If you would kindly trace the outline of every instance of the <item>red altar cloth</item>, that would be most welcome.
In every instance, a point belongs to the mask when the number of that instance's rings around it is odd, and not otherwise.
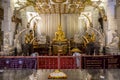
[[[59,56],[61,57],[55,56],[39,56],[37,60],[38,64],[38,69],[76,69],[77,68],[76,64],[76,60],[75,57],[71,56]],[[58,60],[59,60],[59,61],[58,62]]]

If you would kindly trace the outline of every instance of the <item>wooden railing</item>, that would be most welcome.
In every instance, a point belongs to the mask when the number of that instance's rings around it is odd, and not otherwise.
[[[39,57],[38,58],[38,62],[37,60],[38,64],[38,69],[76,69],[77,68],[76,63],[76,61],[75,57],[69,56],[59,56],[61,57],[55,56],[42,56],[44,57],[41,56]],[[80,61],[79,65],[81,63]]]
[[[101,56],[99,55],[95,56],[91,55],[82,55],[78,57],[68,56],[38,56],[34,57],[28,56],[0,56],[0,69],[79,69],[77,68],[82,69],[120,69],[120,55],[105,55]],[[77,60],[79,57],[79,63]],[[78,65],[76,64],[80,64],[79,68]]]

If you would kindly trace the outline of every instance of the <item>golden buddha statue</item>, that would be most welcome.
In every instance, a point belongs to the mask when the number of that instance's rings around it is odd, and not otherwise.
[[[62,32],[62,28],[60,24],[58,27],[58,31],[56,32],[55,33],[55,39],[54,37],[53,41],[67,41],[67,39],[65,39],[65,35],[63,31]]]
[[[30,44],[33,39],[35,37],[33,36],[33,32],[34,31],[30,30],[28,35],[27,33],[25,36],[25,43],[29,44],[29,42]]]

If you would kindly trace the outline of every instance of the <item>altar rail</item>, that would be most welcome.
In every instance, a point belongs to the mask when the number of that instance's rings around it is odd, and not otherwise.
[[[0,57],[0,69],[37,69],[37,58],[35,57],[19,56],[15,57],[17,56],[2,56],[4,57]]]
[[[120,55],[101,55],[103,56],[95,55],[97,56],[85,55],[87,56],[82,56],[82,64],[81,62],[82,69],[120,69]]]
[[[55,56],[41,56],[36,58],[38,58],[38,62],[37,60],[38,64],[38,69],[76,69],[77,68],[76,64],[76,60],[75,57],[69,56],[59,56],[61,57]],[[78,63],[81,64],[81,61]]]
[[[35,57],[23,56],[0,56],[0,69],[78,69],[76,59],[76,57],[70,56],[39,56]],[[83,69],[120,69],[120,55],[105,55],[101,56],[97,55],[96,56],[88,55],[81,55],[83,56],[79,56],[80,62],[79,60],[80,67],[78,68]]]

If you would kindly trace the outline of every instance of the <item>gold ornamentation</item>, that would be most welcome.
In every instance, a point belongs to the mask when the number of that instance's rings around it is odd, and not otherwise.
[[[90,34],[86,33],[86,35],[84,37],[83,35],[84,43],[85,48],[86,46],[89,42],[95,42],[96,36],[95,38],[95,33],[93,32]]]
[[[80,13],[81,13],[81,10],[82,12],[84,8],[89,5],[90,6],[92,6],[96,8],[94,1],[88,0],[26,0],[26,2],[23,6],[22,5],[18,11],[20,11],[20,10],[25,8],[29,6],[35,7],[34,8],[38,13],[43,14],[60,13],[66,14],[69,13],[67,14],[72,13],[77,13],[75,12]],[[72,11],[68,11],[71,9],[72,7]],[[98,4],[97,5],[96,3],[97,7],[99,7]],[[64,9],[65,10],[62,9],[63,7]],[[59,4],[59,9],[58,7]],[[65,7],[68,6],[70,7]],[[52,11],[55,10],[54,12]]]
[[[28,43],[32,43],[30,42],[32,41],[34,37],[33,36],[33,31],[31,29],[28,34],[25,35],[25,43],[30,44]]]
[[[59,31],[55,32],[55,39],[54,37],[53,41],[67,41],[67,39],[65,39],[65,35],[63,31],[62,30],[61,24],[60,26],[59,24],[58,30]]]
[[[67,1],[68,0],[51,0],[55,3],[63,3]]]

